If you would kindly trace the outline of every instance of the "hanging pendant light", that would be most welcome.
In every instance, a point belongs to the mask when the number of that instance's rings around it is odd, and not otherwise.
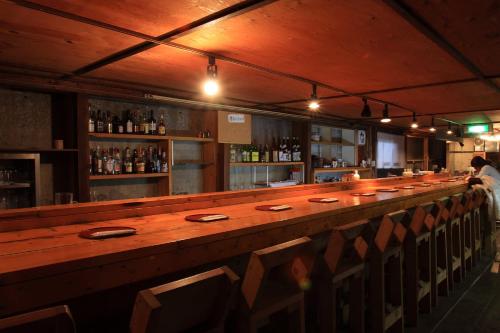
[[[215,63],[215,57],[210,56],[209,59],[209,63],[207,67],[207,79],[204,83],[203,86],[203,90],[206,95],[211,96],[215,96],[219,91],[219,85],[217,81],[217,66]]]
[[[319,101],[317,97],[317,93],[316,92],[317,88],[316,84],[313,84],[312,87],[312,93],[308,104],[308,108],[313,111],[314,111],[318,110],[320,106]]]
[[[391,118],[389,116],[388,106],[389,105],[385,104],[383,112],[383,116],[381,120],[379,120],[383,123],[387,123],[391,122]]]
[[[372,117],[371,116],[371,110],[369,106],[366,98],[363,98],[364,105],[363,108],[361,115],[361,117],[366,118]]]
[[[431,127],[429,128],[430,132],[436,132],[436,130],[434,122],[434,117],[432,117],[431,122]]]
[[[411,124],[411,128],[415,129],[419,127],[418,122],[417,124],[416,114],[417,113],[413,112],[413,119]]]
[[[452,123],[448,122],[448,129],[446,133],[446,134],[451,135],[453,134],[452,127],[451,129],[451,124]]]

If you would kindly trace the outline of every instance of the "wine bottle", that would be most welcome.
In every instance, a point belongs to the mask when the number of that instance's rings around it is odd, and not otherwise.
[[[95,131],[95,115],[93,111],[91,111],[91,107],[89,104],[89,118],[88,129],[89,133],[94,133]]]
[[[126,128],[126,133],[131,134],[134,132],[133,129],[133,122],[130,110],[127,110]]]
[[[155,118],[154,117],[154,113],[152,109],[150,112],[149,127],[149,131],[151,135],[157,135],[157,123]]]
[[[161,135],[166,135],[166,126],[164,121],[164,117],[162,113],[160,116],[160,120],[158,126],[158,134]]]

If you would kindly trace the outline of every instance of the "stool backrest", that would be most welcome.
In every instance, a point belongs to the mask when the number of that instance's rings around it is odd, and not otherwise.
[[[325,252],[323,257],[328,268],[332,274],[335,274],[338,269],[344,264],[355,264],[364,261],[368,250],[368,245],[362,235],[364,230],[368,225],[369,221],[367,220],[362,220],[351,223],[348,223],[334,228],[330,235]]]
[[[61,305],[14,316],[2,319],[0,319],[0,333],[25,333],[29,332],[44,333],[75,333],[75,327],[73,319],[69,309],[66,305]]]
[[[441,198],[440,198],[435,201],[436,205],[436,208],[434,214],[436,220],[435,221],[436,226],[443,224],[445,224],[450,218],[450,212],[448,208],[449,208],[450,198],[448,197],[443,197]]]
[[[307,236],[297,239],[252,252],[242,285],[242,295],[251,310],[259,300],[260,293],[265,286],[271,282],[275,282],[285,287],[293,289],[300,290],[302,284],[308,282],[314,259],[314,253],[311,240]]]
[[[451,196],[451,204],[450,213],[450,217],[452,220],[454,219],[463,212],[462,202],[463,194],[464,193],[459,193]]]
[[[409,223],[409,216],[407,210],[402,210],[390,213],[384,215],[378,224],[376,232],[374,239],[374,244],[377,249],[382,253],[386,250],[388,246],[392,243],[395,245],[401,245],[405,239],[407,231],[405,225]]]
[[[166,333],[191,331],[202,332],[209,331],[222,325],[224,321],[238,287],[239,277],[228,267],[224,266],[216,269],[139,292],[136,299],[130,325],[131,333]]]
[[[435,217],[431,214],[435,206],[435,203],[431,202],[427,202],[417,206],[413,209],[409,210],[409,214],[411,215],[411,223],[407,226],[409,231],[410,231],[416,236],[420,235],[424,230],[429,231],[433,228],[435,221]]]

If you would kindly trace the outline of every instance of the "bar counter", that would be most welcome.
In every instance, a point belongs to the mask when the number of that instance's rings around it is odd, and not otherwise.
[[[386,213],[413,207],[418,204],[466,191],[467,185],[465,181],[446,182],[447,176],[432,175],[413,178],[392,178],[343,183],[304,185],[287,188],[214,193],[195,195],[46,207],[4,212],[0,214],[0,317],[72,299],[132,283],[178,272],[205,264],[226,259],[296,238],[320,233],[342,224],[362,219],[379,217]],[[101,226],[126,226],[136,228],[138,234],[130,237],[92,240],[77,237],[80,231]],[[400,189],[395,193],[377,192],[373,197],[356,197],[351,194],[356,191],[374,191],[378,188],[418,183],[424,181],[433,182],[431,187],[416,187],[410,190]],[[199,213],[224,214],[229,216],[229,220],[207,223],[187,222],[185,216]],[[274,205],[289,204],[293,209],[279,212],[267,212],[254,209],[259,204]],[[335,203],[314,203],[307,200],[314,197],[334,197],[340,200]]]

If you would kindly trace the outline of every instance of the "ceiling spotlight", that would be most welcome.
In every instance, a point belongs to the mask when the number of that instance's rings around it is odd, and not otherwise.
[[[453,134],[452,127],[451,129],[451,124],[452,123],[448,122],[448,129],[446,133],[446,134],[451,135]]]
[[[436,132],[436,130],[434,122],[434,117],[432,117],[431,122],[431,127],[428,129],[432,132]]]
[[[387,123],[391,122],[391,118],[389,116],[388,106],[389,105],[385,104],[383,112],[383,117],[380,121],[383,123]]]
[[[416,119],[416,114],[417,113],[413,112],[413,119],[411,124],[411,128],[415,129],[419,127],[419,126]]]
[[[371,116],[371,110],[369,106],[366,98],[363,98],[364,105],[363,108],[361,115],[361,117],[366,118],[372,117]]]
[[[217,66],[215,63],[215,57],[210,56],[209,59],[209,63],[207,67],[207,79],[204,83],[203,88],[205,94],[209,96],[213,96],[217,94],[219,90],[219,86],[217,80]]]
[[[317,97],[316,90],[316,84],[313,84],[312,87],[312,93],[309,101],[308,108],[313,111],[314,111],[318,110],[320,106],[319,101]]]

